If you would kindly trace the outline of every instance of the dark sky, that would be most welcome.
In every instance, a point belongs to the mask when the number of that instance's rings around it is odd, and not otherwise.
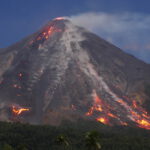
[[[52,19],[59,16],[69,16],[87,12],[103,12],[112,13],[131,12],[147,14],[150,14],[150,1],[148,0],[0,0],[0,47],[6,47],[10,45],[24,37],[34,32],[47,22]]]

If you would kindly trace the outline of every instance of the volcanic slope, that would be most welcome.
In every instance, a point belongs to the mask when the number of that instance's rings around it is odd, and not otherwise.
[[[96,120],[104,124],[113,125],[135,125],[146,129],[150,129],[150,117],[147,111],[143,107],[148,97],[145,92],[145,85],[150,84],[150,65],[124,52],[115,46],[83,28],[75,25],[70,21],[64,18],[56,18],[45,25],[42,29],[19,42],[7,48],[3,49],[0,54],[0,120],[5,121],[15,121],[28,122],[34,124],[49,124],[56,125],[60,124],[63,119],[74,121],[80,118]]]

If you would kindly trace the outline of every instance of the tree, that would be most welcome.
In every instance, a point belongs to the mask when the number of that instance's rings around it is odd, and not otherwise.
[[[27,149],[25,144],[20,144],[17,148],[17,150],[29,150]]]
[[[87,132],[85,136],[85,141],[86,147],[90,150],[100,150],[101,149],[100,140],[99,133],[96,131],[90,131],[92,132]]]
[[[56,139],[56,143],[59,145],[63,146],[63,149],[65,150],[69,147],[69,143],[68,138],[64,135],[63,134],[59,135]]]
[[[4,150],[14,150],[11,145],[7,144],[4,144],[3,149]]]

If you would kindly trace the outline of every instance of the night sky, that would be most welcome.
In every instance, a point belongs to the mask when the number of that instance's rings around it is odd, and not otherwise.
[[[76,23],[87,28],[93,32],[97,33],[100,36],[116,45],[126,51],[147,62],[150,63],[150,27],[150,0],[0,0],[0,48],[6,47],[20,40],[26,36],[36,31],[46,23],[52,19],[56,17],[63,16],[69,16],[74,19]],[[93,17],[89,19],[88,15]],[[110,25],[112,26],[112,31],[111,29]],[[91,20],[93,23],[92,25]]]

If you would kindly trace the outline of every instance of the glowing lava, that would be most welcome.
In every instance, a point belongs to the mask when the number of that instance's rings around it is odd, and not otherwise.
[[[137,125],[141,128],[144,128],[150,130],[150,121],[143,119],[142,120],[138,120],[137,123],[140,125]]]
[[[94,111],[94,107],[92,106],[86,114],[86,116],[91,116],[92,115]]]
[[[97,121],[102,123],[105,124],[110,124],[108,125],[112,124],[110,123],[108,118],[113,118],[117,119],[117,115],[116,117],[113,113],[110,112],[111,107],[104,101],[98,96],[96,92],[94,92],[93,95],[94,101],[93,105],[85,115],[87,116],[91,116],[96,115],[96,116],[99,114],[98,118],[97,116],[96,118]],[[101,117],[101,115],[103,116],[105,117]]]
[[[102,105],[102,101],[96,94],[94,97],[94,104],[89,110],[86,114],[86,116],[91,116],[94,112],[95,111],[102,112],[103,110]]]
[[[128,117],[134,122],[136,123],[138,127],[143,128],[149,130],[150,130],[150,116],[146,110],[145,110],[141,107],[137,105],[136,101],[134,99],[133,101],[131,100],[132,101],[132,105],[127,104],[127,103],[122,100],[117,101],[126,108]]]
[[[27,108],[22,108],[14,106],[12,106],[12,110],[13,114],[18,116],[19,115],[20,115],[24,112],[31,110]]]
[[[104,124],[108,124],[108,120],[106,118],[102,117],[95,119],[99,122],[103,123]]]
[[[137,108],[137,104],[135,100],[134,99],[132,104],[134,108]]]
[[[134,122],[138,127],[143,128],[149,130],[150,130],[150,116],[146,110],[145,110],[136,103],[136,100],[134,100],[127,98],[127,101],[124,100],[126,99],[119,99],[115,100],[119,105],[115,108],[122,107],[120,108],[125,110],[124,114],[118,114],[118,110],[117,112],[113,107],[111,107],[102,99],[98,96],[96,92],[94,92],[93,96],[94,100],[93,105],[85,115],[88,116],[92,116],[96,118],[96,121],[100,122],[104,124],[111,125],[115,124],[114,123],[114,121],[118,124],[126,126],[130,125],[129,124],[128,122]],[[122,120],[124,115],[127,121],[123,120]],[[99,115],[98,117],[95,116]],[[111,122],[112,120],[113,122]]]
[[[61,32],[63,30],[56,28],[58,27],[52,26],[50,26],[47,30],[42,33],[37,39],[38,40],[45,39],[43,38],[48,39],[53,33],[57,32]]]
[[[21,73],[19,73],[18,76],[21,77],[24,75]]]
[[[106,114],[110,117],[115,118],[116,118],[118,117],[111,113]]]
[[[41,42],[42,42],[48,39],[55,33],[62,32],[62,29],[58,28],[56,24],[51,25],[46,27],[45,28],[35,39],[36,40],[31,40],[29,43],[29,45],[31,45],[35,43],[40,41]],[[59,20],[58,19],[60,20],[60,18],[56,18],[55,20]]]

